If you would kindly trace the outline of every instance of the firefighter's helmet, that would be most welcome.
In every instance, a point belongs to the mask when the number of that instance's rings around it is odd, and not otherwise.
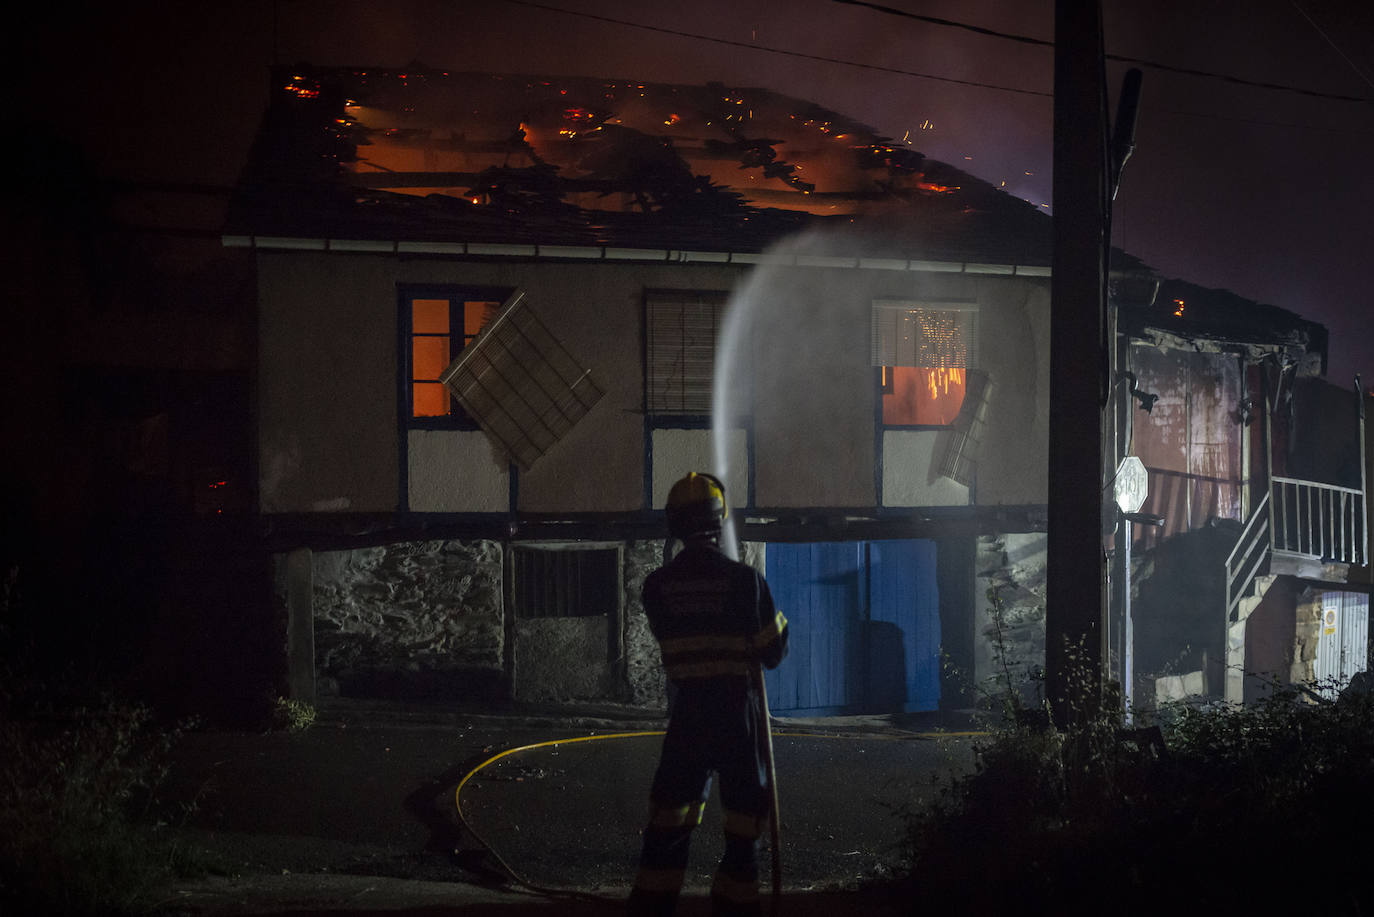
[[[674,484],[667,497],[666,510],[669,532],[673,537],[685,540],[689,537],[719,533],[723,522],[728,513],[723,485],[718,478],[706,473],[690,472]]]

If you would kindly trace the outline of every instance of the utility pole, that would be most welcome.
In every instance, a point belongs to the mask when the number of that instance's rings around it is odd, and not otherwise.
[[[1107,352],[1104,336],[1108,187],[1106,96],[1100,0],[1057,0],[1055,33],[1053,209],[1054,229],[1050,369],[1049,488],[1046,631],[1047,694],[1055,724],[1066,725],[1080,712],[1094,712],[1101,703],[1105,566],[1102,545],[1102,411],[1106,402]]]

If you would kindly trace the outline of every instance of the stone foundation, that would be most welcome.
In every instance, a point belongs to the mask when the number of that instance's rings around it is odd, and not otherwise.
[[[316,663],[319,692],[369,696],[491,698],[500,694],[503,677],[504,625],[502,612],[503,552],[499,542],[447,540],[403,543],[345,551],[316,553],[313,560]]]
[[[1042,700],[1046,632],[1045,628],[1047,536],[1042,533],[979,536],[975,558],[976,600],[974,688],[982,704],[996,706],[1009,671],[1012,689],[1025,706],[1038,707]],[[1001,605],[1000,622],[996,620],[995,608],[988,594],[995,590]]]

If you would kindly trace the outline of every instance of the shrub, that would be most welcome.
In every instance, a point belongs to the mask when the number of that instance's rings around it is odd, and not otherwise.
[[[156,729],[147,708],[105,697],[91,703],[51,699],[41,685],[19,679],[0,689],[0,792],[0,910],[14,913],[113,914],[134,912],[149,904],[152,892],[169,874],[173,852],[157,841],[145,821],[166,768],[165,757],[176,732]]]
[[[273,703],[272,728],[293,733],[305,731],[314,724],[317,712],[314,706],[301,700],[278,697]]]
[[[1279,688],[1255,706],[1173,707],[1144,728],[1122,729],[1118,709],[1109,702],[1095,715],[1079,708],[1069,726],[1057,729],[1010,698],[977,751],[974,771],[950,781],[932,804],[910,816],[910,893],[923,909],[948,905],[966,913],[1035,912],[1193,913],[1207,910],[1276,913],[1300,903],[1304,910],[1333,914],[1369,914],[1374,907],[1374,897],[1364,876],[1374,845],[1363,836],[1374,810],[1374,697],[1346,695],[1333,702],[1304,687]]]

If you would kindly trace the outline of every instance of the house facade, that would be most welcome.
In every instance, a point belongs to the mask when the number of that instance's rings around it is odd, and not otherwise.
[[[224,242],[253,252],[258,271],[257,504],[275,557],[293,693],[662,705],[664,680],[638,597],[643,578],[663,560],[663,503],[670,484],[688,470],[712,470],[725,478],[739,555],[762,569],[792,625],[792,653],[768,684],[774,708],[783,713],[928,711],[969,707],[1003,660],[1043,659],[1047,459],[1049,431],[1049,219],[1033,207],[831,113],[767,91],[448,73],[296,69],[273,72],[274,98]],[[1166,542],[1220,519],[1246,520],[1255,495],[1250,440],[1222,415],[1244,403],[1259,359],[1310,361],[1323,345],[1313,327],[1283,312],[1272,340],[1195,365],[1181,355],[1200,329],[1178,336],[1148,268],[1117,254],[1111,308],[1118,320],[1117,372],[1133,367],[1134,384],[1113,387],[1118,456],[1148,442],[1133,392],[1155,385],[1164,417],[1177,379],[1211,378],[1201,427],[1223,442],[1186,440],[1181,471],[1163,439],[1147,463]],[[1142,572],[1132,595],[1149,608]]]

